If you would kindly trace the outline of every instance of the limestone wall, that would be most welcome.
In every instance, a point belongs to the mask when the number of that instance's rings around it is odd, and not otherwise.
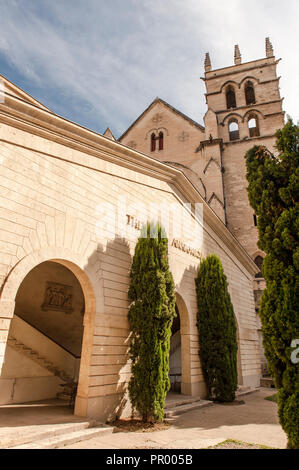
[[[58,392],[62,390],[59,384],[61,383],[61,379],[53,375],[47,376],[34,376],[9,378],[5,377],[0,377],[0,405],[25,403],[51,399],[55,398]]]
[[[225,145],[222,158],[224,170],[223,174],[226,202],[227,225],[230,230],[242,244],[252,257],[257,250],[258,231],[253,218],[254,212],[249,202],[247,189],[248,183],[246,177],[246,170],[245,153],[256,143],[251,140],[237,142],[236,144],[232,143]],[[273,151],[273,138],[263,139],[262,144]]]
[[[0,123],[0,151],[1,165],[0,274],[2,283],[0,332],[1,350],[3,357],[10,323],[14,310],[14,300],[21,283],[28,273],[41,262],[51,260],[70,268],[80,283],[85,299],[84,331],[78,392],[75,411],[79,415],[106,418],[116,413],[129,413],[126,391],[130,372],[130,365],[127,354],[130,334],[127,317],[128,307],[127,295],[130,267],[139,232],[136,228],[127,226],[126,213],[139,219],[149,217],[146,209],[135,206],[142,201],[147,209],[150,203],[170,205],[177,202],[179,208],[189,199],[183,193],[188,187],[180,189],[167,175],[158,177],[154,173],[154,163],[146,160],[138,164],[138,155],[104,138],[100,138],[97,150],[90,151],[93,137],[84,134],[81,140],[81,150],[76,149],[74,133],[70,141],[65,137],[47,137],[4,123]],[[243,383],[258,385],[260,373],[257,330],[252,287],[253,263],[210,210],[205,206],[204,213],[203,242],[198,247],[204,256],[216,252],[220,257],[226,273],[239,327]],[[182,392],[194,395],[206,393],[198,353],[198,340],[196,324],[196,300],[194,280],[200,260],[170,244],[169,251],[170,265],[180,299],[182,350]],[[116,236],[114,224],[119,210],[124,233]],[[192,228],[181,237],[183,242],[189,243],[192,233]],[[184,208],[183,220],[195,221],[193,216]],[[121,213],[121,197],[126,199],[126,211]],[[132,169],[124,156],[135,164],[137,169]],[[71,135],[69,129],[59,129],[66,136]],[[164,168],[157,167],[157,171],[164,175]],[[179,226],[179,218],[174,217],[175,224]]]

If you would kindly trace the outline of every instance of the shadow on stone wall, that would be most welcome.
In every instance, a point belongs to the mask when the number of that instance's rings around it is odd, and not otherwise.
[[[129,276],[132,260],[130,252],[130,246],[127,240],[116,236],[113,240],[108,241],[105,248],[100,243],[89,258],[85,270],[90,277],[95,280],[94,288],[99,306],[95,320],[93,346],[90,371],[92,375],[89,392],[91,396],[90,400],[91,404],[88,414],[96,416],[104,416],[107,422],[117,418],[131,415],[131,408],[127,390],[130,371],[130,360],[128,355],[130,340],[130,334],[128,320],[128,311],[129,305],[127,295],[129,284]]]

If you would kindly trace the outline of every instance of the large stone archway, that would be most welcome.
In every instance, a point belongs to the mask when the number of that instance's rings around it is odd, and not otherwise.
[[[11,323],[15,310],[15,301],[17,293],[21,284],[28,274],[32,270],[39,265],[48,261],[54,262],[66,267],[75,276],[79,283],[83,292],[85,304],[83,326],[83,335],[80,367],[77,394],[74,413],[81,416],[86,416],[89,391],[89,371],[91,359],[96,309],[96,297],[92,282],[92,273],[88,271],[88,262],[65,248],[48,248],[30,254],[22,259],[14,268],[10,273],[2,289],[0,301],[0,319],[2,327],[2,333],[0,373],[3,365],[8,335]]]

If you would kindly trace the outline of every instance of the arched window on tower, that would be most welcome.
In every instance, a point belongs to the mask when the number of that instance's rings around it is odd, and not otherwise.
[[[257,116],[253,115],[251,115],[248,120],[249,136],[251,137],[255,137],[260,135]]]
[[[156,149],[156,137],[154,133],[152,133],[151,136],[151,151],[155,151]]]
[[[263,258],[261,256],[257,256],[254,260],[255,263],[260,270],[256,275],[255,273],[255,278],[262,278],[263,276],[262,272]]]
[[[254,87],[251,81],[248,81],[245,86],[245,94],[246,104],[248,105],[253,104],[256,102],[255,99],[255,94]]]
[[[234,119],[230,121],[228,126],[229,132],[229,140],[231,141],[240,139],[239,138],[239,128],[238,123],[236,119]]]
[[[226,90],[226,99],[227,109],[231,108],[235,108],[236,106],[236,100],[234,88],[230,85],[229,85]]]
[[[163,137],[163,132],[160,132],[159,135],[159,150],[163,150],[163,144],[164,144],[163,140],[164,136]]]

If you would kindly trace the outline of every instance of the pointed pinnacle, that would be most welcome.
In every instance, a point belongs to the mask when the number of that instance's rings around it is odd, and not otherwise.
[[[206,53],[205,57],[204,66],[206,72],[210,71],[211,69],[211,63],[209,53]]]
[[[237,65],[241,64],[241,56],[240,52],[239,47],[240,46],[236,45],[234,47],[234,61],[235,65]]]
[[[269,37],[266,37],[265,41],[266,57],[272,57],[274,56],[274,52],[272,44],[270,41]]]

